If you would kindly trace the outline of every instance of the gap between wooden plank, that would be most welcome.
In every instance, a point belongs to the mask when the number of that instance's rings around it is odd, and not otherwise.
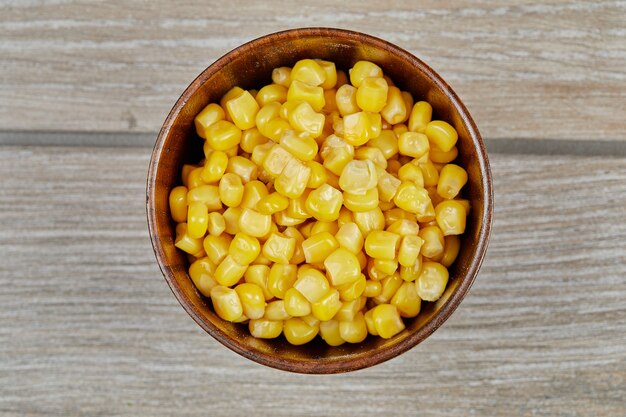
[[[0,146],[72,146],[125,147],[153,147],[158,133],[122,132],[78,132],[16,131],[0,131]],[[626,156],[626,143],[618,141],[605,140],[532,139],[498,138],[484,139],[489,153],[514,154],[543,155],[603,156],[609,156],[622,157]]]

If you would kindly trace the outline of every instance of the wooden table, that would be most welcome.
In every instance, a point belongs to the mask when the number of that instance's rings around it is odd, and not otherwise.
[[[16,415],[382,416],[626,416],[626,1],[496,1],[354,2],[241,2],[141,2],[111,1],[104,4],[69,0],[47,3],[5,0],[0,3],[0,407],[0,415]],[[344,375],[304,376],[268,369],[235,355],[204,333],[179,306],[162,279],[150,247],[144,212],[144,185],[151,145],[171,105],[193,77],[220,55],[246,41],[274,30],[311,25],[343,27],[367,32],[403,46],[428,62],[450,82],[472,111],[488,145],[495,181],[496,208],[493,235],[483,268],[471,292],[451,319],[424,343],[396,359],[373,368]]]

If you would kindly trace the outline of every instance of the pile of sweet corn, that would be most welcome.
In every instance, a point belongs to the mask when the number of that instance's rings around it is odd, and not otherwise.
[[[293,345],[306,344],[318,335],[331,346],[362,342],[369,334],[389,339],[406,328],[402,319],[418,316],[422,301],[437,301],[447,286],[449,268],[459,252],[459,235],[464,232],[469,203],[458,195],[468,178],[464,168],[451,163],[457,156],[457,132],[449,123],[432,119],[432,106],[424,101],[414,102],[411,95],[395,86],[376,64],[359,60],[347,74],[328,61],[305,59],[290,67],[275,68],[271,83],[256,91],[234,87],[217,103],[208,104],[195,118],[196,131],[205,141],[203,162],[182,167],[183,186],[174,187],[170,195],[170,211],[177,225],[175,246],[187,253],[191,263],[189,275],[200,292],[211,299],[216,313],[225,320],[248,324],[250,333],[257,338],[275,338],[282,334]]]

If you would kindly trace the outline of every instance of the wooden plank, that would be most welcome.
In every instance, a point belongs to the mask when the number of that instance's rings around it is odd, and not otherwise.
[[[396,43],[422,58],[450,82],[471,109],[485,137],[497,138],[626,140],[623,106],[626,101],[626,34],[623,23],[626,19],[626,2],[612,0],[570,2],[555,0],[508,2],[493,0],[420,2],[419,7],[409,3],[372,1],[342,3],[341,10],[330,0],[294,5],[273,0],[264,2],[135,2],[116,0],[104,4],[70,0],[50,2],[3,1],[0,7],[0,126],[6,130],[48,130],[69,131],[156,132],[179,94],[201,70],[226,51],[261,35],[291,27],[324,26],[347,28],[370,33]]]
[[[433,416],[479,415],[502,416],[617,416],[626,414],[626,246],[626,159],[492,155],[496,201],[495,228],[486,261],[472,291],[449,321],[422,345],[387,363],[346,375],[302,376],[266,368],[239,357],[202,332],[175,301],[156,266],[148,238],[144,212],[144,183],[149,155],[146,149],[126,148],[0,147],[0,415],[148,415],[315,416],[331,414],[338,416],[420,415]]]

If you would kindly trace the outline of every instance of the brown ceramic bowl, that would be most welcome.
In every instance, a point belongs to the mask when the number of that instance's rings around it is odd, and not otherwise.
[[[427,338],[450,316],[466,295],[476,276],[485,254],[490,233],[493,203],[491,175],[485,148],[478,130],[465,106],[443,79],[423,62],[403,49],[372,36],[345,30],[322,28],[306,28],[274,33],[247,43],[224,55],[200,74],[183,93],[170,112],[159,134],[151,157],[147,185],[147,210],[149,229],[156,258],[168,284],[181,305],[202,328],[221,343],[244,357],[271,367],[299,373],[334,373],[351,371],[375,365],[401,354]],[[406,330],[388,340],[370,336],[361,344],[330,347],[318,340],[302,346],[291,346],[281,337],[274,340],[255,339],[249,334],[246,326],[225,322],[214,313],[211,302],[197,291],[187,273],[188,263],[185,255],[174,246],[175,225],[171,219],[168,206],[168,196],[171,189],[180,183],[180,174],[183,163],[196,163],[202,158],[201,141],[195,134],[193,118],[209,102],[217,102],[224,93],[235,85],[248,89],[260,87],[271,82],[272,68],[292,65],[301,58],[319,58],[335,62],[339,68],[347,70],[358,60],[374,61],[402,89],[411,92],[416,99],[428,100],[434,108],[434,118],[446,120],[456,128],[459,134],[457,162],[468,170],[469,180],[464,191],[472,206],[458,259],[450,269],[451,279],[441,299],[434,303],[424,303],[418,317],[406,321]]]

